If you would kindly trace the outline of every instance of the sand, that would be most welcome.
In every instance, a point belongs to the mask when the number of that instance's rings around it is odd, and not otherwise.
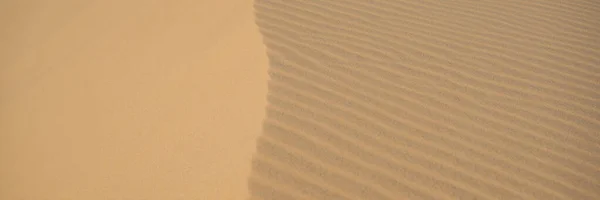
[[[582,0],[568,1],[480,1],[460,0],[450,1],[418,0],[372,1],[356,0],[334,1],[257,0],[255,4],[257,21],[267,47],[270,62],[267,116],[264,125],[264,133],[259,139],[249,185],[252,199],[536,199],[600,199],[600,3]]]
[[[0,1],[0,165],[0,200],[43,200],[96,199],[100,200],[203,199],[244,199],[247,195],[247,177],[250,172],[250,158],[255,148],[255,140],[260,133],[266,102],[268,62],[258,29],[253,18],[252,1],[56,1]]]
[[[370,199],[573,199],[592,200],[600,198],[600,3],[586,0],[479,1],[385,0],[302,1],[296,0],[213,1],[138,1],[86,2],[61,0],[52,3],[12,1],[0,2],[0,149],[0,199]]]

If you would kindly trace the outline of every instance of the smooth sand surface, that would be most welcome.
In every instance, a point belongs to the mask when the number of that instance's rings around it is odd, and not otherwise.
[[[335,1],[257,0],[255,5],[258,23],[268,50],[270,65],[270,76],[267,115],[264,125],[264,135],[260,137],[249,185],[253,199],[387,199],[392,200],[413,199],[575,199],[600,200],[600,2],[587,0],[536,0],[528,1],[506,0],[457,0],[449,1],[427,0],[351,0]]]
[[[250,171],[250,158],[255,149],[255,141],[260,133],[266,99],[268,61],[258,28],[255,23],[251,1],[47,1],[10,1],[0,1],[0,200],[57,200],[80,199],[124,200],[179,199],[209,200],[243,199],[247,197],[247,178]]]

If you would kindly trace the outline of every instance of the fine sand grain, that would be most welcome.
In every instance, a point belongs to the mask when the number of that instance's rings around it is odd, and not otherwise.
[[[205,0],[193,1],[149,0],[129,1],[110,0],[106,1],[66,0],[39,1],[0,0],[0,200],[237,200],[247,198],[247,178],[250,172],[250,161],[264,116],[267,87],[267,56],[254,18],[252,2],[244,0],[232,1]]]
[[[390,199],[566,199],[597,200],[600,196],[600,3],[587,0],[480,1],[464,0],[445,1],[429,0],[349,0],[337,1],[255,0],[256,19],[270,60],[267,116],[263,125],[264,134],[259,138],[249,185],[252,199]]]

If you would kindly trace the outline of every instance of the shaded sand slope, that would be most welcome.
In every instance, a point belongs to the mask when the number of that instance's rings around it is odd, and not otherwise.
[[[267,58],[253,14],[253,3],[247,0],[227,1],[210,0],[192,1],[151,0],[147,1],[84,1],[72,0],[38,1],[2,0],[0,4],[0,200],[234,200],[247,198],[247,177],[250,172],[250,161],[265,113],[267,86]]]
[[[582,0],[566,1],[491,1],[378,0],[372,1],[353,0],[337,1],[257,0],[255,6],[257,19],[270,60],[270,77],[267,114],[263,134],[259,139],[249,184],[253,199],[558,199],[600,200],[600,3]]]

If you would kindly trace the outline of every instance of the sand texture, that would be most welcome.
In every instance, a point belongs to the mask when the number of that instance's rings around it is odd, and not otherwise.
[[[216,0],[183,1],[155,0],[141,1],[0,0],[0,200],[206,200],[269,199],[273,200],[346,199],[376,200],[461,199],[535,199],[600,200],[600,2],[590,0],[253,0],[220,1]]]
[[[26,0],[0,0],[0,200],[237,200],[247,198],[247,178],[250,172],[250,159],[256,146],[254,142],[260,134],[266,103],[268,61],[254,17],[252,1],[243,0],[233,1],[202,0],[196,1],[147,0],[131,1],[110,0],[106,1],[56,0],[48,1]]]
[[[468,0],[439,1],[433,0],[349,0],[337,1],[255,0],[256,20],[265,43],[270,64],[266,116],[252,164],[252,174],[249,179],[250,199],[366,199],[370,200],[429,199],[569,199],[600,200],[600,2],[587,0],[478,1]]]

